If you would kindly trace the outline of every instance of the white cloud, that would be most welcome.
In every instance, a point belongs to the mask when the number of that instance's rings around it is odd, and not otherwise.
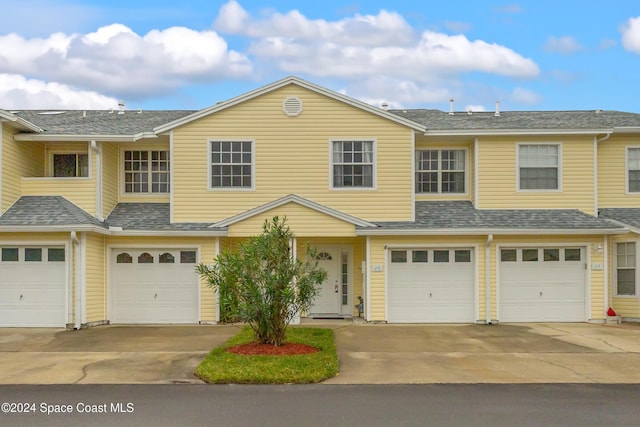
[[[582,49],[582,47],[574,38],[569,36],[555,37],[552,36],[548,38],[546,43],[544,47],[545,51],[566,54],[574,53]]]
[[[468,111],[475,112],[482,112],[486,111],[486,108],[482,105],[474,105],[470,104],[472,105],[466,105],[464,109],[464,111],[470,112]]]
[[[78,90],[64,84],[44,82],[40,80],[28,79],[22,76],[13,74],[0,74],[0,107],[4,109],[48,109],[52,108],[69,109],[108,109],[117,107],[117,100],[95,92]]]
[[[460,34],[468,32],[472,27],[472,25],[468,23],[464,22],[454,21],[445,21],[443,25],[446,28],[450,31],[456,33],[460,33]]]
[[[623,25],[622,30],[622,44],[626,50],[640,54],[640,17],[634,17],[636,18],[631,18]]]
[[[246,76],[251,73],[252,65],[245,55],[228,49],[226,41],[213,31],[197,31],[183,27],[173,27],[163,30],[153,30],[144,35],[139,35],[124,25],[113,24],[84,35],[55,33],[46,38],[36,38],[26,39],[16,34],[0,36],[0,73],[20,74],[48,81],[54,81],[85,89],[108,93],[124,98],[133,98],[168,93],[186,82],[219,80],[231,77]]]

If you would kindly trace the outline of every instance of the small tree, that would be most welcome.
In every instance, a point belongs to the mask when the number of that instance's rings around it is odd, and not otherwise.
[[[318,292],[318,286],[325,280],[327,273],[318,266],[313,248],[307,246],[306,259],[300,260],[291,256],[289,244],[294,235],[286,224],[286,218],[275,217],[263,223],[263,234],[251,237],[233,250],[226,250],[216,257],[212,266],[201,263],[197,267],[198,272],[219,295],[224,295],[223,301],[228,306],[220,308],[231,318],[248,323],[255,333],[256,342],[277,345],[284,345],[286,329],[294,317],[309,309]]]

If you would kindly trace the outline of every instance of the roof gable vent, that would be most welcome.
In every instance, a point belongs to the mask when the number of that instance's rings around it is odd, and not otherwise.
[[[302,101],[297,97],[287,97],[283,102],[283,110],[286,115],[291,117],[298,116],[302,111]]]

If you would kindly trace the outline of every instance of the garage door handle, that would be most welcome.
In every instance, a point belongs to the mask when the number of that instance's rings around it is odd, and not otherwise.
[[[430,291],[429,298],[432,298],[432,294]]]
[[[542,291],[540,291],[539,294],[541,297],[543,295]]]
[[[23,300],[23,296],[22,293],[20,296],[20,300]]]
[[[157,292],[154,296],[154,299],[156,299],[158,295]]]

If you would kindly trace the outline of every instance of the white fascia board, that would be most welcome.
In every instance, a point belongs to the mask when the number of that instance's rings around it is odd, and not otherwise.
[[[72,231],[83,232],[93,232],[106,235],[110,234],[108,230],[101,227],[88,225],[58,225],[44,226],[34,225],[36,226],[20,225],[16,226],[10,225],[8,226],[0,226],[0,232],[14,232],[23,233],[46,232],[68,232]]]
[[[491,234],[496,235],[601,235],[624,234],[629,232],[629,228],[617,229],[397,229],[393,230],[385,229],[356,229],[356,236],[381,235],[396,236],[419,235],[487,235]]]
[[[454,130],[426,130],[425,136],[497,136],[503,136],[516,135],[520,136],[533,135],[597,135],[614,131],[611,129],[498,129]]]
[[[169,236],[174,237],[178,236],[193,237],[225,237],[229,234],[227,230],[203,231],[179,231],[173,230],[169,231],[157,230],[126,230],[120,231],[110,230],[109,234],[113,236]]]
[[[15,141],[32,141],[55,142],[85,142],[90,140],[94,140],[98,142],[134,142],[143,138],[156,137],[155,134],[150,134],[146,133],[133,135],[76,135],[54,134],[22,134],[15,134]],[[149,136],[139,136],[144,134]]]
[[[608,218],[602,218],[605,219],[605,220],[618,225],[625,228],[628,232],[632,232],[638,234],[640,234],[640,228],[632,226],[623,222],[616,220]]]
[[[32,123],[22,118],[4,110],[0,110],[0,120],[4,120],[15,123],[18,127],[35,132],[41,132],[44,130]]]
[[[206,116],[275,90],[290,84],[295,84],[315,92],[377,115],[422,132],[426,132],[426,127],[416,122],[395,115],[389,112],[325,88],[292,76],[285,78],[241,95],[219,103],[213,106],[201,110],[172,122],[153,128],[156,134],[164,133],[177,127]]]
[[[640,133],[640,126],[631,126],[627,127],[616,127],[613,129],[613,133]]]

